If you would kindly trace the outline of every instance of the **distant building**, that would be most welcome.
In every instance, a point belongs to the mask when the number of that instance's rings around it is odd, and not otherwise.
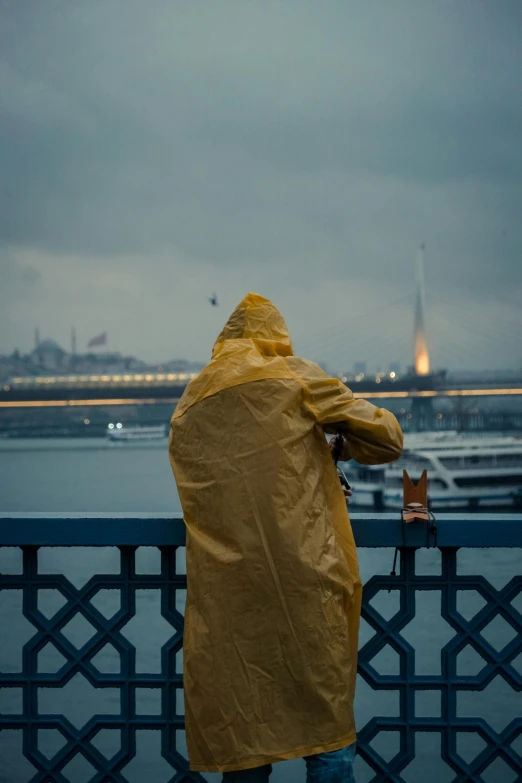
[[[148,364],[132,356],[124,356],[119,352],[96,353],[92,352],[78,355],[71,357],[71,366],[73,366],[75,373],[119,373],[127,371],[140,371],[147,368]]]
[[[115,351],[105,352],[70,353],[65,350],[54,340],[49,338],[40,341],[38,330],[35,330],[35,347],[31,352],[22,356],[17,350],[8,356],[0,356],[0,382],[4,383],[14,377],[62,376],[71,375],[116,375],[128,373],[175,373],[198,374],[204,367],[203,363],[190,361],[186,359],[174,359],[160,364],[143,361],[133,356],[125,355]],[[75,348],[75,335],[72,331],[71,348]]]
[[[46,370],[59,370],[68,367],[68,355],[66,351],[59,346],[57,342],[49,338],[39,341],[38,346],[34,348],[29,357],[30,362]]]
[[[166,362],[162,362],[161,366],[163,370],[168,372],[189,373],[200,372],[205,365],[201,363],[189,361],[185,359],[174,359]]]
[[[355,362],[353,366],[353,372],[355,376],[360,375],[365,375],[367,371],[367,367],[366,362]]]

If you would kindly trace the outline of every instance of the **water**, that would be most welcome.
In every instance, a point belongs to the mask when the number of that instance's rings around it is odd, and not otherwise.
[[[179,512],[181,508],[168,457],[166,444],[112,445],[104,439],[21,439],[0,441],[0,508],[4,511],[86,511]]]
[[[5,511],[85,511],[180,512],[180,505],[164,444],[109,447],[104,440],[25,440],[0,442],[0,510]],[[417,593],[417,614],[402,634],[416,648],[415,667],[418,674],[440,674],[440,651],[454,632],[440,616],[440,592],[427,591]],[[159,672],[159,650],[172,633],[169,624],[161,617],[158,592],[150,589],[138,592],[136,616],[122,632],[136,646],[138,671]],[[40,689],[39,704],[43,712],[64,712],[75,726],[83,726],[93,712],[119,712],[118,689],[95,690],[79,675],[63,689]],[[118,552],[115,548],[78,549],[42,548],[39,553],[39,572],[65,574],[77,588],[95,573],[119,573]],[[498,732],[520,713],[520,697],[498,677],[482,692],[463,692],[459,702],[459,716],[483,715]],[[20,591],[0,591],[0,629],[10,628],[0,644],[0,671],[20,671],[22,646],[32,635],[32,625],[22,617]],[[460,550],[459,573],[483,574],[498,589],[520,570],[518,550]],[[173,771],[160,756],[158,732],[137,732],[137,755],[122,773],[130,783],[137,783],[147,776],[162,781],[168,781]],[[406,781],[415,781],[422,772],[423,783],[446,783],[455,775],[440,759],[440,734],[417,734],[417,757],[402,775]],[[0,783],[23,783],[35,773],[32,767],[21,760],[21,732],[5,731],[0,732]],[[355,710],[359,729],[374,715],[396,716],[399,712],[398,690],[374,692],[359,678]],[[360,564],[364,582],[374,573],[390,573],[393,552],[389,550],[360,550]],[[276,764],[271,779],[275,783],[297,783],[305,780],[304,763],[300,760]],[[426,550],[417,553],[417,573],[440,574],[440,551]],[[144,547],[137,551],[137,568],[140,573],[158,573],[158,550]],[[417,715],[440,716],[440,697],[432,692],[417,695]],[[513,629],[497,620],[483,633],[499,649],[513,637]],[[159,712],[159,689],[139,689],[138,710],[147,715]],[[398,733],[380,733],[372,745],[387,759],[398,751]],[[398,655],[388,646],[373,662],[380,674],[397,673]],[[398,609],[398,594],[381,592],[372,603],[386,619]],[[470,591],[459,593],[458,611],[469,618],[482,606],[479,595]],[[20,572],[20,550],[0,548],[0,572]],[[0,691],[0,712],[21,712],[21,693],[5,688]],[[118,671],[119,661],[116,652],[106,647],[95,660],[100,671]],[[61,656],[51,647],[39,654],[40,671],[57,671]],[[477,656],[468,646],[458,658],[458,673],[476,673]],[[78,757],[66,771],[71,783],[87,783],[89,770]],[[119,608],[114,590],[99,594],[97,607],[108,616]],[[506,768],[493,767],[482,778],[493,783],[507,783],[515,778]],[[98,748],[109,757],[117,748],[114,735],[107,731],[98,734]],[[57,750],[59,737],[47,731],[41,736],[39,746],[50,757]],[[481,748],[472,734],[458,747],[464,758],[473,758]],[[80,645],[90,629],[74,621],[67,630],[71,641]],[[42,592],[41,610],[50,616],[59,608],[52,591]],[[372,777],[361,759],[357,761],[357,782],[364,783]],[[363,621],[361,629],[361,645],[371,637],[372,630]],[[176,606],[183,613],[185,594],[178,590]],[[178,750],[185,754],[184,738],[180,734]],[[220,781],[221,775],[205,775],[208,781]]]

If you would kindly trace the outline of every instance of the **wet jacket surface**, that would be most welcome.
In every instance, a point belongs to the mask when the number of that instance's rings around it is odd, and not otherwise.
[[[324,433],[342,430],[349,440],[351,455],[364,465],[394,461],[402,452],[402,433],[394,415],[362,400],[355,400],[350,390],[314,363],[295,357],[283,318],[270,301],[250,293],[233,313],[214,346],[211,363],[188,386],[172,418],[169,445],[170,459],[182,504],[187,534],[187,597],[184,638],[184,677],[186,732],[191,770],[203,771],[237,770],[340,748],[355,741],[354,701],[361,588],[355,545],[343,494]]]

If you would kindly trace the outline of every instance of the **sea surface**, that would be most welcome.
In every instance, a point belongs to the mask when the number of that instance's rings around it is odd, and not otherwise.
[[[166,444],[110,445],[104,440],[24,440],[0,440],[0,511],[57,512],[180,512],[180,505],[167,455]],[[441,595],[436,591],[419,591],[416,596],[416,615],[402,635],[415,649],[415,671],[420,674],[441,674],[440,649],[453,637],[453,629],[440,617]],[[118,689],[94,690],[80,674],[64,689],[39,689],[39,706],[44,713],[63,713],[79,728],[95,713],[119,713]],[[138,671],[159,672],[161,647],[171,635],[171,627],[161,616],[157,590],[139,590],[135,617],[122,632],[136,646]],[[65,574],[77,588],[95,573],[118,573],[117,549],[105,548],[42,548],[39,553],[39,572]],[[459,693],[458,717],[482,716],[499,732],[521,712],[521,697],[498,676],[484,691]],[[32,637],[33,627],[23,616],[20,590],[0,591],[0,671],[20,672],[22,647]],[[461,574],[482,574],[498,589],[520,572],[520,551],[507,549],[489,550],[459,550],[458,561]],[[402,774],[406,782],[449,783],[456,775],[440,758],[440,734],[419,732],[416,739],[416,758]],[[129,783],[148,779],[167,783],[173,771],[160,755],[158,732],[142,731],[137,734],[137,754],[122,772]],[[1,731],[0,736],[0,783],[24,783],[35,771],[21,756],[21,731]],[[395,716],[399,714],[398,691],[374,691],[359,677],[356,701],[358,729],[375,715]],[[390,573],[394,551],[386,549],[359,550],[363,582],[376,573]],[[275,764],[271,778],[274,783],[297,783],[306,780],[303,760]],[[482,634],[499,650],[516,635],[510,625],[498,616]],[[416,694],[417,715],[433,717],[440,715],[440,694],[429,692]],[[438,549],[417,552],[417,573],[440,574],[441,562]],[[387,759],[399,750],[399,732],[380,732],[372,746]],[[158,550],[144,546],[136,552],[139,573],[158,573]],[[158,689],[139,689],[137,710],[143,714],[157,714],[160,696]],[[457,658],[458,673],[475,674],[482,666],[478,654],[468,645]],[[380,674],[398,674],[399,656],[388,646],[373,662]],[[0,548],[0,573],[16,573],[20,568],[20,551],[14,548]],[[472,590],[459,593],[458,610],[468,619],[484,604]],[[39,653],[39,671],[56,672],[64,660],[51,645]],[[0,713],[21,712],[21,692],[0,688]],[[89,766],[78,756],[65,771],[69,783],[86,783],[90,778]],[[517,778],[501,761],[481,776],[486,783],[507,783]],[[387,619],[398,609],[398,592],[380,593],[373,604]],[[104,648],[95,659],[100,671],[113,672],[119,670],[119,656],[113,648]],[[476,735],[459,737],[458,752],[469,761],[484,747]],[[72,621],[67,630],[70,641],[80,647],[89,636],[89,623]],[[38,746],[50,758],[60,747],[58,732],[42,732]],[[108,616],[118,609],[113,590],[100,594],[97,607]],[[119,748],[110,732],[98,735],[99,750],[109,757]],[[41,610],[50,616],[60,607],[52,590],[42,592]],[[356,763],[356,783],[366,783],[373,774],[360,758]],[[373,633],[363,621],[359,643],[364,644]],[[177,608],[184,611],[185,591],[178,591]],[[177,749],[186,754],[183,733],[179,733]],[[220,781],[221,775],[204,775],[208,781]],[[522,673],[522,655],[514,664]],[[520,595],[515,606],[522,611]]]

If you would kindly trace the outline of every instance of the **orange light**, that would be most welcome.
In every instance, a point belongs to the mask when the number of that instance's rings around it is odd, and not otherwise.
[[[354,392],[354,398],[361,398],[370,399],[375,398],[386,399],[412,397],[442,397],[467,396],[471,397],[478,396],[522,396],[522,388],[499,388],[495,389],[467,389],[457,390],[453,389],[436,391],[434,390],[412,391],[368,392],[364,393]]]
[[[426,343],[423,336],[419,336],[416,342],[415,363],[415,370],[418,375],[425,375],[429,374],[430,368],[429,356]]]
[[[44,407],[74,407],[103,406],[128,405],[144,405],[169,404],[174,404],[178,402],[180,398],[163,398],[159,399],[151,398],[146,398],[142,399],[95,399],[73,400],[57,400],[35,401],[0,401],[0,408],[21,408]]]
[[[363,399],[377,399],[400,398],[406,398],[413,395],[406,391],[400,391],[396,392],[368,392],[364,393],[358,392],[353,392],[354,398]]]
[[[354,398],[373,399],[389,399],[421,397],[450,397],[463,396],[467,397],[496,396],[522,396],[522,387],[516,388],[474,389],[423,390],[419,391],[357,392],[353,393]],[[138,405],[148,405],[177,403],[179,398],[146,398],[142,399],[98,399],[64,400],[26,401],[0,401],[0,408],[50,407],[85,406]]]

